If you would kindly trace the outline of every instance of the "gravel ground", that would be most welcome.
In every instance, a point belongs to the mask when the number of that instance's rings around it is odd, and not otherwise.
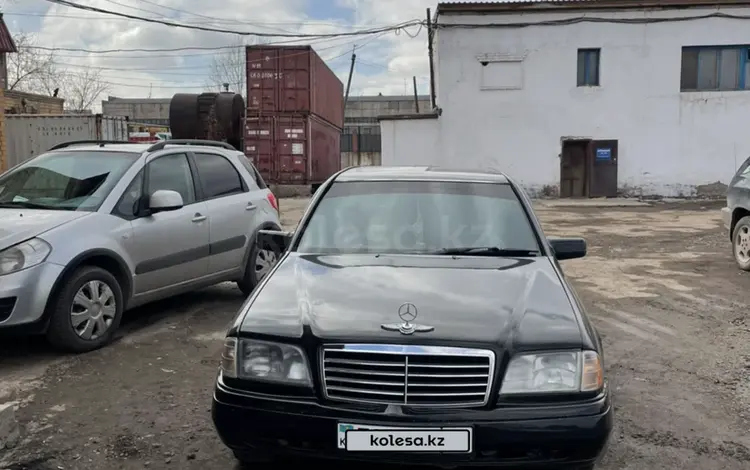
[[[562,264],[604,338],[609,376],[615,392],[617,422],[611,446],[600,467],[605,470],[729,470],[750,468],[750,320],[747,313],[746,295],[750,274],[738,272],[733,262],[716,204],[660,204],[653,207],[565,207],[541,202],[538,210],[548,235],[586,236],[590,246],[589,257]],[[102,350],[77,357],[57,355],[36,339],[2,340],[0,347],[0,403],[10,398],[21,403],[17,415],[22,428],[22,440],[13,450],[0,450],[0,468],[38,470],[164,469],[205,470],[236,468],[230,454],[216,437],[210,419],[210,399],[223,333],[243,300],[238,290],[229,283],[142,308],[128,314],[116,343]],[[293,228],[307,202],[301,198],[281,201],[285,225]]]

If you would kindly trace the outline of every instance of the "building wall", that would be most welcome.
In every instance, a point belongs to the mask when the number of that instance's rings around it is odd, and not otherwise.
[[[5,90],[4,108],[5,112],[13,114],[64,114],[64,99],[47,96],[28,93],[11,90]]]
[[[102,101],[102,112],[104,115],[119,116],[127,116],[130,121],[147,124],[165,125],[169,125],[169,108],[171,99],[157,98],[159,99],[128,99],[124,98],[108,97],[108,99]]]
[[[381,120],[382,150],[381,162],[383,166],[400,165],[441,165],[445,166],[442,160],[444,155],[440,150],[442,143],[441,135],[438,131],[438,118],[429,119]]]
[[[559,184],[561,139],[567,137],[619,140],[618,188],[625,194],[677,196],[695,196],[703,185],[718,182],[728,183],[737,167],[750,155],[750,141],[743,131],[750,118],[750,91],[680,92],[681,54],[682,46],[750,44],[750,31],[744,21],[714,18],[688,21],[641,24],[589,23],[518,28],[485,28],[441,29],[437,34],[437,80],[440,85],[437,105],[444,110],[440,119],[416,124],[405,120],[394,125],[399,129],[387,133],[388,121],[383,122],[383,137],[396,140],[383,144],[383,163],[400,161],[387,152],[408,155],[433,136],[440,136],[440,146],[435,149],[436,160],[456,166],[476,168],[493,167],[508,172],[533,192]],[[684,10],[552,13],[526,12],[522,15],[442,15],[439,22],[469,24],[546,21],[587,16],[618,18],[654,18],[699,16],[717,10],[695,8]],[[577,87],[577,52],[578,48],[601,48],[600,87]],[[518,67],[505,63],[485,68],[480,62],[511,57],[521,60]],[[749,15],[749,8],[721,8],[721,13]],[[517,83],[517,89],[487,89],[498,83],[502,86]],[[422,125],[422,133],[408,131]]]

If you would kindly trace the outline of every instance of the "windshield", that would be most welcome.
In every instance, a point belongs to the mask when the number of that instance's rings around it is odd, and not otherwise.
[[[92,151],[65,151],[43,154],[10,171],[0,177],[0,208],[16,207],[81,211],[96,211],[126,170],[140,157],[139,153]]]
[[[301,236],[297,251],[307,253],[426,253],[452,255],[458,254],[496,256],[509,256],[538,255],[540,249],[534,231],[518,197],[509,184],[415,181],[373,182],[342,182],[334,184],[317,206]]]

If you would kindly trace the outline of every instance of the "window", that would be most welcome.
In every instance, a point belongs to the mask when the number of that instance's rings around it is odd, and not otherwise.
[[[683,47],[682,52],[681,77],[681,91],[733,91],[750,89],[747,77],[750,70],[750,46],[712,46],[708,47]]]
[[[141,169],[122,195],[113,212],[114,214],[129,220],[135,217],[137,210],[136,204],[141,196],[142,192],[143,171]]]
[[[244,157],[239,157],[242,164],[246,169],[250,173],[259,189],[266,189],[267,186],[262,178],[260,174],[254,166],[249,160],[248,158]]]
[[[128,168],[139,158],[141,154],[126,152],[84,151],[62,151],[42,154],[0,177],[0,204],[4,206],[12,206],[75,211],[96,211]]]
[[[204,198],[208,199],[235,194],[243,192],[242,182],[239,174],[233,165],[225,158],[219,155],[203,153],[197,153],[195,158]]]
[[[577,87],[590,86],[600,86],[600,49],[578,49],[577,70]]]
[[[298,251],[308,253],[427,253],[446,248],[489,247],[539,251],[536,235],[516,194],[508,184],[395,181],[397,182],[349,182],[335,183],[316,207],[300,239]]]
[[[195,188],[188,160],[186,154],[171,154],[156,159],[150,162],[148,166],[148,180],[149,196],[158,190],[171,190],[180,193],[183,199],[183,204],[187,205],[195,202]]]

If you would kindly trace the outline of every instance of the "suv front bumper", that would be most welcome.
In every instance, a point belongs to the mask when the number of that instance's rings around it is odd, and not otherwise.
[[[49,297],[56,282],[63,271],[63,267],[49,262],[45,262],[36,266],[10,274],[0,276],[0,329],[33,324],[42,319]]]
[[[315,458],[345,462],[351,461],[429,465],[490,465],[496,467],[519,467],[568,468],[595,463],[606,448],[613,424],[614,414],[608,388],[597,398],[584,403],[507,409],[442,411],[438,413],[415,412],[405,408],[392,412],[375,412],[364,407],[352,407],[319,404],[316,399],[268,396],[230,389],[219,378],[214,393],[212,412],[214,424],[222,441],[237,454],[254,455],[258,452],[270,458]],[[411,452],[350,452],[340,447],[338,429],[340,423],[399,428],[430,428],[471,427],[473,431],[472,452],[458,454]]]

